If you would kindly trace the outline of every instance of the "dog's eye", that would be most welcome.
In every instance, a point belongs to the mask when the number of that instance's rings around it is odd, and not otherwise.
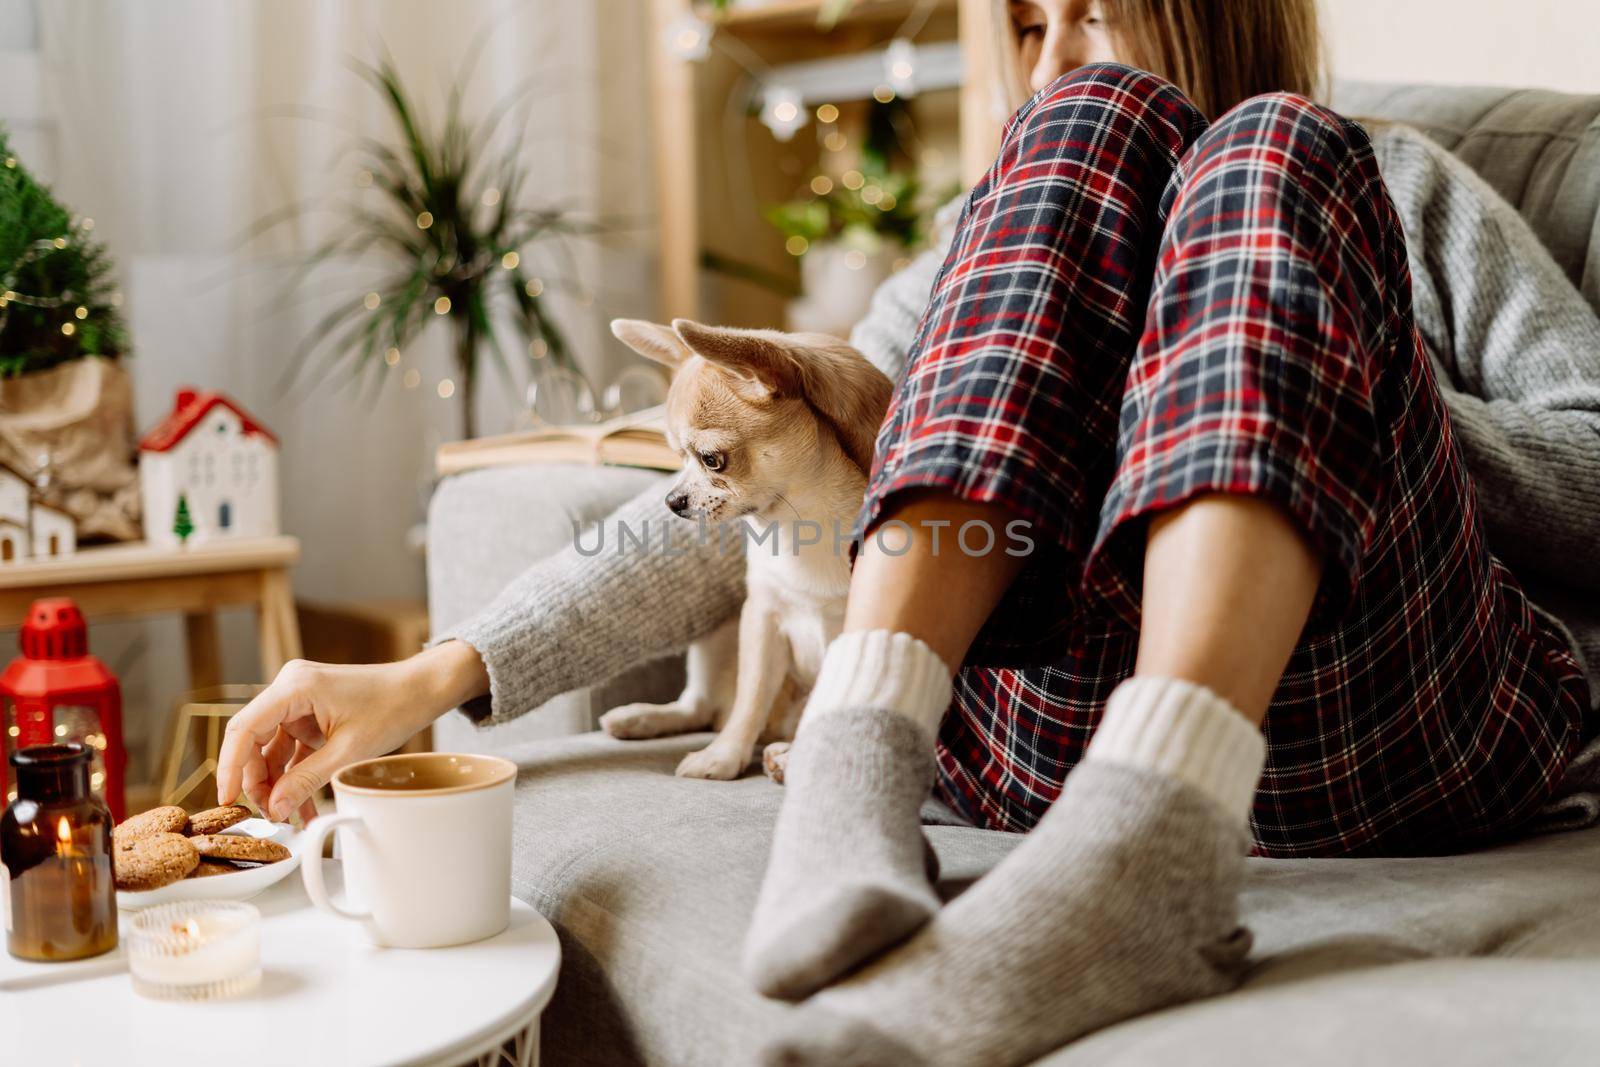
[[[698,458],[706,470],[713,472],[721,471],[725,465],[725,455],[720,452],[699,452]]]

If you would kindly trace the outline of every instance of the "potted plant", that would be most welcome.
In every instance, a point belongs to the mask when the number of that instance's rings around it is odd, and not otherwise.
[[[128,353],[128,340],[110,256],[93,235],[94,221],[63,206],[14,153],[6,129],[0,125],[0,462],[26,477],[37,500],[71,514],[80,539],[130,539],[139,537],[138,493],[132,442],[132,390],[119,360]]]
[[[545,301],[552,282],[529,272],[529,248],[546,239],[597,232],[597,226],[576,220],[560,209],[530,204],[524,196],[528,178],[520,157],[523,135],[515,131],[496,156],[488,149],[515,101],[505,101],[485,118],[470,120],[461,112],[466,73],[452,89],[442,124],[427,128],[389,58],[374,66],[359,64],[355,69],[379,93],[396,128],[392,141],[363,137],[351,147],[358,161],[357,186],[377,196],[377,204],[343,198],[336,205],[347,223],[311,253],[301,284],[331,260],[378,254],[390,265],[383,282],[350,298],[319,322],[297,354],[293,372],[300,373],[310,355],[320,352],[329,366],[342,365],[356,376],[393,367],[421,332],[440,319],[450,325],[464,436],[477,436],[474,401],[486,353],[509,375],[513,350],[538,376],[546,366],[583,378]],[[517,338],[505,337],[507,318]]]

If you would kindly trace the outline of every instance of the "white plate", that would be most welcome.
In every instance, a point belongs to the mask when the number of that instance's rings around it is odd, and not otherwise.
[[[253,818],[242,821],[221,832],[275,841],[291,849],[291,857],[280,861],[223,875],[183,879],[158,889],[143,891],[117,891],[118,908],[125,910],[138,910],[173,901],[211,899],[244,900],[256,895],[297,869],[300,861],[300,836],[290,825],[273,823],[265,819]]]

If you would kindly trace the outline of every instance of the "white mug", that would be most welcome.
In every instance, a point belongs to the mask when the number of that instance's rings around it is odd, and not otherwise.
[[[495,935],[507,927],[509,919],[512,802],[516,765],[502,758],[476,754],[424,753],[387,756],[352,764],[332,776],[338,813],[317,817],[304,832],[302,874],[306,890],[314,905],[339,917],[361,922],[376,945],[403,948],[428,948],[466,943]],[[321,858],[326,836],[338,828],[347,907],[332,902],[324,884]]]

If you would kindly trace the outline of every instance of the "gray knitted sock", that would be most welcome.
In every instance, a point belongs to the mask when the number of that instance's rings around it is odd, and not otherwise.
[[[768,996],[795,999],[808,995],[868,957],[905,938],[934,914],[940,903],[931,885],[918,811],[934,780],[934,726],[949,700],[949,673],[927,646],[906,634],[873,631],[844,634],[830,646],[791,750],[785,774],[785,798],[776,824],[771,856],[745,944],[744,970],[754,986]]]
[[[1151,772],[1114,764],[1084,763],[1072,771],[1063,794],[1022,844],[976,885],[947,906],[908,943],[880,958],[858,975],[811,998],[763,1055],[765,1065],[836,1067],[891,1067],[911,1063],[954,1067],[1026,1064],[1082,1035],[1135,1015],[1227,990],[1235,984],[1250,945],[1250,935],[1237,925],[1236,900],[1246,840],[1240,825],[1193,787]]]

